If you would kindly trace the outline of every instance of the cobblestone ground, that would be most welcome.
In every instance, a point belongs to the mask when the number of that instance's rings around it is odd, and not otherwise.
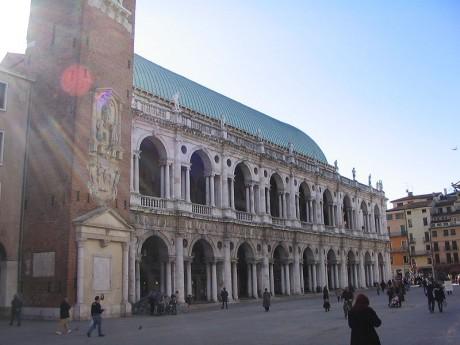
[[[227,344],[250,345],[258,344],[269,345],[281,344],[340,345],[349,344],[350,330],[344,318],[341,306],[334,301],[330,313],[323,312],[321,296],[298,299],[279,299],[273,302],[270,312],[265,313],[259,303],[242,303],[230,305],[229,310],[222,310],[216,306],[175,316],[151,317],[136,317],[103,321],[104,338],[100,338],[94,333],[92,338],[87,338],[85,334],[88,322],[72,322],[73,333],[67,336],[54,335],[56,322],[32,321],[24,321],[22,327],[10,327],[3,319],[0,328],[0,345],[20,345],[85,344],[118,344],[122,345],[183,344],[193,345],[204,344],[223,345]],[[401,309],[388,309],[386,295],[377,296],[375,290],[366,292],[371,299],[371,303],[384,324],[377,330],[383,344],[399,345],[460,345],[460,288],[455,287],[454,294],[448,297],[448,305],[444,313],[429,314],[425,297],[421,288],[412,288],[407,295],[406,301]]]

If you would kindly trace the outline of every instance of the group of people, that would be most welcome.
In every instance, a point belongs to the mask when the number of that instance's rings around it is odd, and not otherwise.
[[[443,286],[441,284],[430,281],[424,287],[425,296],[426,294],[428,301],[428,305],[430,313],[434,313],[435,307],[435,302],[437,303],[439,312],[443,313],[443,307],[446,302],[446,298]]]
[[[177,314],[177,298],[178,290],[170,296],[161,294],[159,291],[151,291],[148,297],[148,302],[150,306],[150,315]]]

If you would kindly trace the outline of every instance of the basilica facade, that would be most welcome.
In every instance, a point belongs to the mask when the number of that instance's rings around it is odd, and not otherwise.
[[[218,301],[220,290],[225,287],[232,301],[261,297],[265,288],[275,296],[297,295],[350,286],[365,288],[391,277],[389,246],[385,217],[386,199],[380,182],[374,188],[369,177],[367,185],[340,175],[337,164],[329,164],[320,147],[305,133],[161,67],[134,53],[135,0],[82,0],[78,1],[32,1],[27,51],[8,66],[5,59],[2,68],[14,70],[20,66],[21,72],[33,81],[29,98],[22,184],[18,226],[13,229],[0,223],[0,260],[9,264],[8,289],[20,292],[24,296],[26,314],[39,317],[56,317],[59,298],[67,296],[73,304],[76,318],[89,318],[89,307],[95,295],[104,295],[104,307],[108,316],[129,315],[133,306],[154,290],[169,295],[176,291],[180,303],[189,295],[195,301]],[[10,89],[9,97],[20,90]]]

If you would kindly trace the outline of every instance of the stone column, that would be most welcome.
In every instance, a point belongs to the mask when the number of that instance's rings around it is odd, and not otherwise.
[[[169,162],[166,162],[165,169],[165,197],[166,199],[170,199],[170,193],[171,189],[170,180],[170,167]]]
[[[255,214],[255,202],[254,191],[254,187],[251,183],[249,187],[250,191],[250,212],[253,214]]]
[[[216,262],[212,262],[211,267],[212,285],[212,299],[214,302],[218,302],[217,293],[217,275],[216,266]]]
[[[349,285],[348,280],[348,276],[346,263],[346,259],[344,258],[341,263],[341,288],[344,288],[348,286]]]
[[[257,265],[258,264],[254,263],[252,265],[252,290],[253,296],[254,298],[258,298],[258,294],[257,277]]]
[[[214,207],[215,207],[215,182],[214,184],[215,175],[211,175],[210,178],[210,198],[211,206]],[[231,294],[229,291],[229,296],[231,296]]]
[[[128,243],[122,243],[122,253],[123,251],[122,262],[123,281],[122,288],[122,304],[126,305],[128,302],[129,290],[129,248]]]
[[[340,287],[339,276],[339,265],[337,264],[334,265],[335,277],[335,287],[336,289]]]
[[[268,254],[268,247],[266,243],[262,244],[263,253],[262,274],[262,282],[261,291],[265,291],[264,290],[266,287],[268,291],[272,291],[270,289],[270,272]]]
[[[249,213],[250,211],[251,213],[250,198],[250,190],[249,185],[245,185],[245,195],[246,207],[245,205],[246,210],[245,211]]]
[[[282,193],[278,193],[278,197],[279,217],[282,218],[283,218],[283,206],[282,197]]]
[[[187,295],[192,295],[192,283],[191,266],[192,261],[187,261]]]
[[[238,300],[238,285],[237,268],[237,264],[238,263],[234,262],[232,264],[232,276],[233,274],[232,280],[233,284],[233,288],[232,293],[233,291],[233,296],[234,300]]]
[[[210,187],[209,189],[210,184],[209,179],[210,181],[209,176],[205,176],[205,201],[206,205],[210,205]]]
[[[267,214],[271,215],[271,209],[270,194],[270,190],[268,187],[266,190],[266,204]]]
[[[375,274],[374,269],[374,265],[373,262],[370,266],[370,276],[371,286],[375,285],[374,284],[375,277],[374,274]]]
[[[136,260],[136,270],[135,274],[136,284],[136,301],[139,301],[141,296],[140,289],[140,262],[137,258]]]
[[[175,283],[175,288],[178,292],[177,299],[178,303],[185,303],[184,294],[184,269],[183,246],[183,240],[182,236],[177,236],[175,240],[176,253],[175,268],[175,278],[176,285]]]
[[[135,277],[136,271],[136,244],[135,242],[131,242],[129,248],[129,302],[134,303],[136,302],[136,275]]]
[[[273,264],[269,264],[270,268],[270,290],[273,295],[275,294],[274,283],[274,277],[273,268]]]
[[[291,295],[291,290],[290,273],[290,269],[289,264],[286,264],[285,268],[286,282],[286,293],[287,295]]]
[[[160,197],[163,198],[165,197],[165,165],[161,165],[160,168]]]
[[[300,272],[300,293],[302,293],[303,294],[305,290],[304,273],[304,271],[303,264],[300,264],[299,268]]]
[[[187,202],[191,202],[190,193],[190,166],[187,166],[186,169],[186,187],[185,185],[186,193],[186,200]]]
[[[300,279],[301,281],[300,270],[300,261],[299,256],[298,249],[297,245],[294,245],[294,253],[293,274],[293,293],[296,294],[300,294],[301,292],[301,286]]]
[[[137,150],[133,152],[135,157],[134,162],[134,182],[135,180],[134,191],[135,193],[139,193],[139,163],[141,151],[139,150]]]
[[[131,156],[130,173],[130,192],[134,192],[135,188],[135,180],[134,176],[135,172],[135,157],[134,150]]]
[[[353,269],[353,280],[354,286],[355,288],[359,288],[358,273],[358,266],[359,265],[356,264],[352,265]]]
[[[234,192],[235,194],[234,189],[234,176],[232,176],[230,182],[231,180],[231,208],[234,209],[235,209],[235,204],[234,195],[235,197]]]
[[[212,297],[212,293],[211,274],[211,265],[210,263],[206,263],[206,273],[207,291],[206,295],[208,301],[211,301]]]
[[[233,289],[232,282],[231,262],[230,253],[230,241],[226,240],[224,242],[224,285],[226,288],[228,292],[230,302],[232,299],[232,287]]]
[[[310,267],[312,267],[312,284],[313,284],[312,288],[312,292],[316,292],[316,289],[318,285],[317,280],[317,275],[316,264],[314,264]]]
[[[163,294],[165,294],[166,291],[165,286],[166,281],[165,268],[165,264],[166,263],[162,262],[160,264],[160,292]]]
[[[284,264],[281,264],[281,289],[282,295],[284,295],[286,294],[285,279],[285,268]]]
[[[168,258],[168,260],[166,263],[166,274],[165,278],[166,284],[166,295],[170,296],[172,294],[171,277],[171,263]]]
[[[295,217],[296,219],[300,219],[300,213],[299,200],[299,196],[297,195],[295,195]]]
[[[286,197],[286,193],[283,193],[282,197],[283,207],[283,218],[288,218],[287,207]]]
[[[221,176],[221,186],[222,184],[221,193],[221,200],[222,198],[221,204],[222,208],[228,208],[230,207],[229,202],[229,192],[228,188],[229,188],[228,182],[228,178],[226,176],[222,175]]]
[[[85,303],[84,289],[85,287],[85,269],[84,265],[85,251],[85,241],[80,239],[77,243],[78,248],[77,251],[77,304],[80,305],[84,305]]]
[[[313,276],[313,265],[309,265],[311,264],[307,265],[308,275],[308,285],[310,292],[316,292],[314,291]]]
[[[265,214],[267,213],[266,200],[266,190],[264,185],[260,183],[259,188],[259,193],[260,197],[259,206],[257,212],[259,214]]]
[[[248,297],[251,297],[252,295],[252,275],[251,268],[252,270],[252,265],[248,263],[247,266],[247,293]]]

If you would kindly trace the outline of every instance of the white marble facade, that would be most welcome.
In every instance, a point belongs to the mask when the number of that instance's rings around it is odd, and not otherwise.
[[[277,295],[303,294],[327,286],[331,289],[348,286],[367,287],[378,281],[390,279],[391,274],[388,236],[386,232],[385,208],[386,200],[383,191],[340,176],[334,167],[276,146],[230,127],[221,121],[216,121],[136,91],[132,105],[133,113],[131,168],[131,197],[132,223],[135,230],[130,249],[130,301],[135,302],[155,288],[166,294],[178,290],[181,303],[187,294],[199,300],[217,301],[220,289],[226,287],[232,300],[260,297],[265,288]]]

